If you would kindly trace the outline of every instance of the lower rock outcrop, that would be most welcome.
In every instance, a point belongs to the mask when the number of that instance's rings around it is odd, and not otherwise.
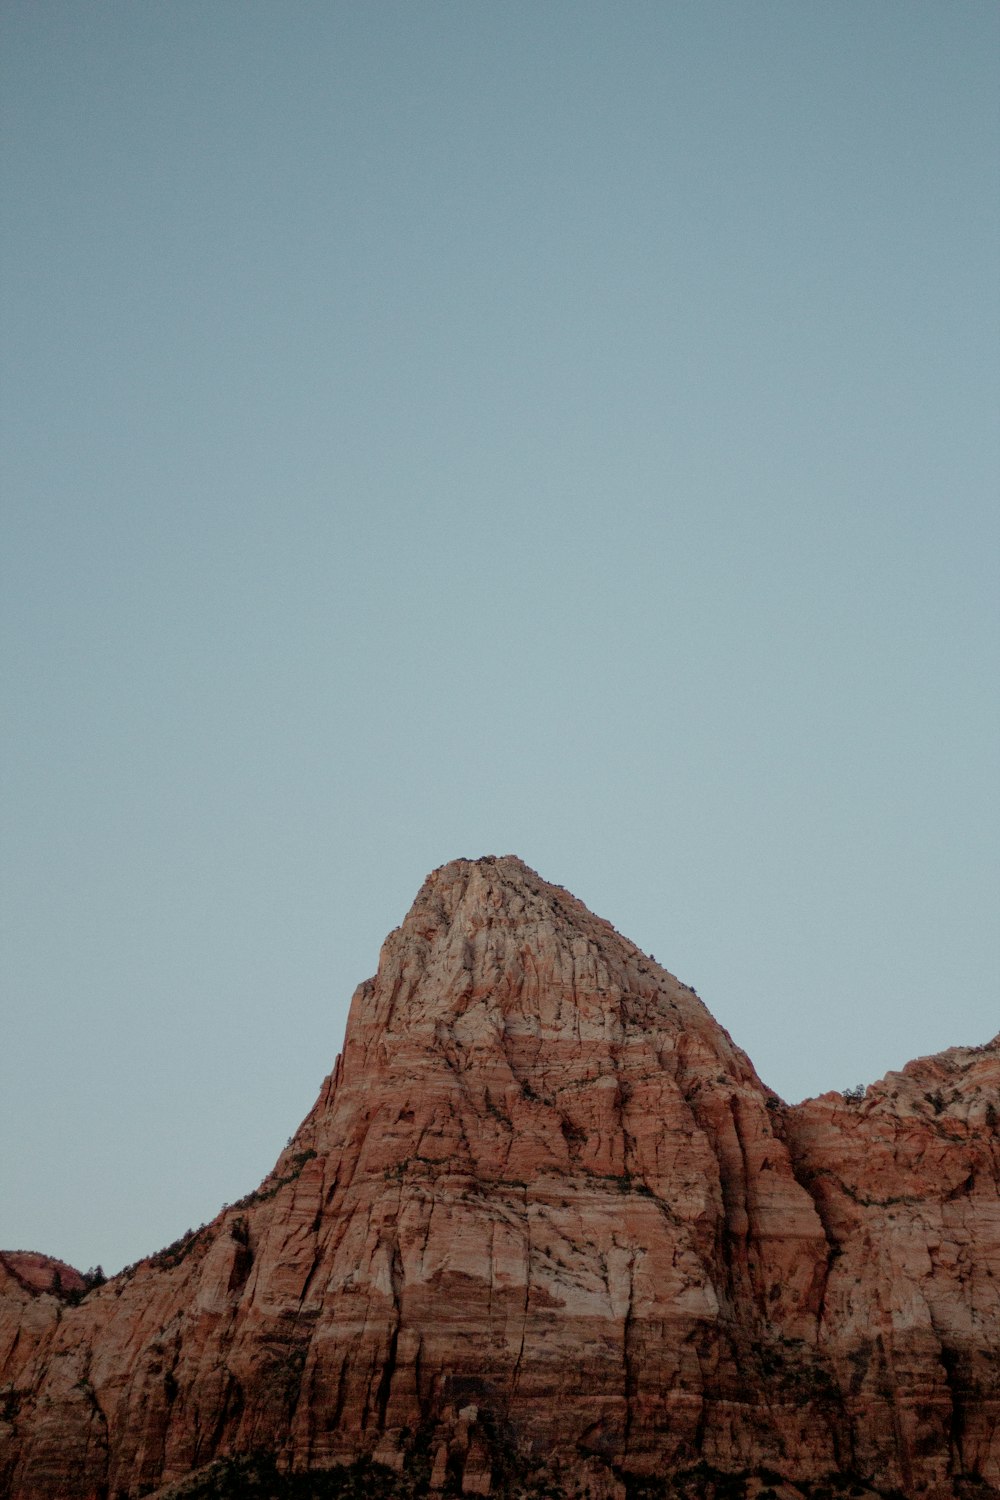
[[[0,1270],[0,1492],[13,1500],[135,1496],[172,1485],[220,1460],[261,1451],[289,1475],[369,1458],[410,1485],[499,1495],[542,1473],[602,1499],[658,1491],[672,1474],[679,1493],[720,1494],[727,1478],[804,1495],[837,1481],[917,1497],[985,1496],[1000,1484],[1000,1040],[913,1063],[852,1100],[833,1093],[791,1109],[772,1093],[695,994],[571,897],[511,857],[450,864],[432,874],[353,1001],[344,1047],[316,1105],[259,1189],[202,1230],[84,1295],[78,1306]]]

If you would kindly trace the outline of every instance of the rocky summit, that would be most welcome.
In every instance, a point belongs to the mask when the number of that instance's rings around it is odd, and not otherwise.
[[[39,1256],[0,1256],[0,1494],[10,1500],[127,1500],[144,1494],[589,1495],[594,1500],[671,1495],[769,1500],[875,1493],[974,1500],[1000,1491],[1000,1040],[915,1061],[854,1098],[834,1093],[789,1108],[769,1089],[694,993],[561,888],[509,857],[454,862],[432,873],[353,1000],[343,1049],[314,1107],[259,1189],[199,1231],[96,1287]]]

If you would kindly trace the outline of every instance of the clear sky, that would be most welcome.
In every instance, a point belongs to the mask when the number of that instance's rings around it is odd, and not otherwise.
[[[695,988],[786,1099],[869,1081],[917,1054],[988,1040],[998,1029],[998,331],[1000,7],[985,3],[634,0],[120,3],[7,0],[2,9],[2,610],[3,691],[0,1243],[113,1269],[168,1242],[256,1185],[309,1107],[341,1044],[348,1000],[430,869],[455,856],[512,852],[583,899]]]

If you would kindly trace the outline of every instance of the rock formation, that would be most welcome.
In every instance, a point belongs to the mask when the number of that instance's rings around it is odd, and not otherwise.
[[[355,991],[343,1050],[316,1104],[260,1189],[197,1232],[70,1303],[0,1258],[0,1494],[10,1500],[122,1500],[175,1484],[221,1456],[267,1450],[283,1471],[318,1469],[364,1456],[409,1474],[419,1458],[431,1490],[510,1494],[539,1471],[601,1499],[654,1492],[667,1475],[695,1475],[702,1494],[724,1494],[727,1475],[814,1489],[846,1482],[916,1497],[986,1496],[1000,1486],[1000,1040],[914,1062],[852,1100],[836,1094],[786,1107],[691,991],[568,894],[509,857],[451,863],[429,876],[404,923],[384,943],[377,975]]]
[[[0,1253],[0,1287],[15,1283],[30,1294],[41,1292],[50,1292],[57,1296],[83,1294],[88,1290],[87,1280],[79,1271],[58,1259],[34,1252],[9,1251]]]

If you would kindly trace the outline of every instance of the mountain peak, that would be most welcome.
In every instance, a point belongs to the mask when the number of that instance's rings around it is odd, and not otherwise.
[[[588,1045],[650,1045],[657,1036],[663,1047],[681,1032],[697,1034],[727,1072],[733,1065],[742,1076],[753,1071],[692,991],[562,887],[547,882],[515,855],[451,861],[428,875],[403,923],[390,934],[382,948],[377,975],[357,990],[348,1025],[344,1056],[351,1060],[357,1051],[386,1053],[431,1030],[439,1043],[459,1026],[464,1035],[475,1029],[481,1038],[532,1036],[547,1058],[581,1055]]]
[[[564,888],[548,882],[515,854],[468,859],[459,858],[438,867],[427,876],[403,925],[420,924],[430,914],[449,924],[458,918],[475,923],[477,917],[487,920],[499,913],[556,918],[568,923],[597,924],[604,930],[613,931],[609,923],[593,915],[585,905]]]
[[[211,1468],[202,1485],[184,1478],[215,1459],[270,1451],[294,1474],[371,1456],[403,1475],[399,1494],[552,1494],[551,1484],[602,1500],[667,1488],[682,1500],[756,1500],[781,1478],[785,1500],[866,1488],[919,1500],[962,1500],[1000,1488],[997,1444],[1000,1244],[1000,1063],[995,1044],[919,1060],[857,1100],[831,1094],[790,1109],[774,1097],[694,993],[577,900],[511,855],[454,861],[431,873],[352,1003],[344,1050],[310,1115],[261,1187],[207,1225],[69,1306],[9,1272],[0,1286],[0,1495],[5,1500],[86,1500],[97,1494],[218,1494]]]

